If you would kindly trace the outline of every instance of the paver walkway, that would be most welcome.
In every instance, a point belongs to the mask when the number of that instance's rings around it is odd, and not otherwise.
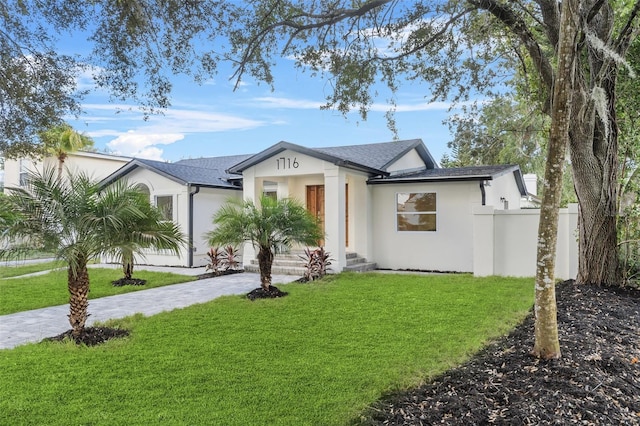
[[[172,285],[90,300],[88,326],[98,321],[121,318],[139,313],[149,316],[162,312],[206,302],[221,296],[246,293],[260,286],[259,274],[247,272]],[[67,316],[69,312],[69,304],[0,316],[0,349],[5,349],[31,342],[37,342],[47,337],[59,335],[70,328]],[[204,273],[204,268],[181,269],[175,268],[148,268],[143,269],[166,270],[177,273],[195,275]],[[296,280],[297,276],[275,275],[271,278],[274,284],[286,283]]]

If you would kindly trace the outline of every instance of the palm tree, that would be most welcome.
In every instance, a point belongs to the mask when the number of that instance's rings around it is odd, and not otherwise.
[[[69,320],[74,338],[78,339],[82,334],[88,315],[89,278],[87,264],[90,260],[102,255],[113,255],[124,240],[124,235],[129,233],[132,239],[138,238],[131,225],[146,214],[137,201],[140,197],[139,190],[124,181],[120,181],[101,191],[98,183],[84,174],[68,174],[68,179],[60,179],[53,168],[45,168],[42,174],[35,172],[30,174],[26,188],[12,188],[7,198],[8,209],[0,209],[0,214],[10,212],[18,219],[12,220],[10,214],[2,214],[4,220],[0,220],[0,230],[6,241],[13,241],[16,246],[3,250],[5,255],[19,251],[20,247],[41,248],[52,252],[67,264],[70,307]],[[178,252],[179,241],[166,238],[159,241],[150,238],[143,246],[158,246]]]
[[[131,282],[136,255],[144,259],[144,249],[148,248],[161,249],[167,249],[177,253],[180,245],[186,245],[186,240],[178,225],[171,221],[166,221],[161,210],[150,204],[148,195],[140,192],[132,200],[133,205],[141,214],[132,216],[129,220],[129,226],[120,228],[118,233],[113,233],[113,240],[114,250],[111,251],[118,262],[122,264],[125,282]]]
[[[283,245],[289,247],[294,243],[299,243],[309,245],[316,245],[323,237],[322,232],[315,218],[299,203],[291,199],[283,199],[277,200],[267,196],[261,196],[259,208],[250,200],[231,199],[214,214],[213,221],[218,227],[205,235],[212,246],[224,244],[239,244],[245,242],[251,242],[258,251],[257,258],[259,263],[261,286],[265,291],[270,291],[271,283],[271,269],[276,248]]]
[[[50,129],[39,133],[39,137],[42,143],[45,154],[55,156],[58,160],[58,179],[62,176],[63,165],[69,153],[75,152],[82,149],[92,147],[94,142],[91,138],[74,130],[70,125],[65,123],[53,127]]]

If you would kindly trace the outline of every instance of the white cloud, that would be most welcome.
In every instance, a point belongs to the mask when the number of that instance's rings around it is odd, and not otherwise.
[[[166,109],[162,114],[149,116],[147,120],[143,120],[143,113],[129,105],[105,103],[106,104],[87,104],[83,106],[88,113],[83,118],[88,127],[87,134],[93,138],[110,137],[115,138],[106,143],[107,148],[116,154],[158,160],[162,160],[163,151],[162,146],[171,144],[184,139],[186,135],[197,133],[214,133],[219,132],[250,129],[266,125],[266,122],[242,117],[230,114],[213,112],[206,110],[211,107],[190,105],[182,107]],[[116,122],[121,128],[113,127]],[[102,128],[101,123],[110,127]]]
[[[116,154],[121,155],[159,160],[162,160],[163,150],[157,147],[157,145],[168,145],[184,139],[184,135],[176,133],[144,133],[130,130],[107,143],[107,147]]]

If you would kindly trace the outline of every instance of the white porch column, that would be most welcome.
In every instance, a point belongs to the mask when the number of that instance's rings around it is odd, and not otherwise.
[[[373,209],[371,205],[372,200],[371,193],[371,188],[366,184],[367,176],[351,175],[349,186],[349,226],[352,230],[349,236],[349,249],[368,260],[373,263],[372,236],[373,229],[372,220]]]
[[[256,179],[255,174],[255,168],[253,167],[243,171],[243,200],[245,201],[252,200],[258,207],[259,203],[259,200],[263,190],[262,185],[262,179]],[[252,259],[256,259],[256,252],[252,244],[253,243],[245,243],[243,249],[242,257],[243,267],[250,264]]]
[[[330,268],[335,272],[341,272],[346,265],[346,230],[345,213],[346,205],[345,176],[338,166],[330,165],[325,168],[324,176],[325,182],[325,247],[333,260]]]

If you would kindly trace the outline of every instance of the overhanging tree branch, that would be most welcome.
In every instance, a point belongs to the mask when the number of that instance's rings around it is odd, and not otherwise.
[[[531,31],[523,20],[515,14],[511,8],[494,0],[471,0],[470,3],[481,9],[489,12],[518,36],[530,55],[536,67],[547,90],[551,93],[553,85],[553,70],[550,63],[544,54],[541,47]]]

